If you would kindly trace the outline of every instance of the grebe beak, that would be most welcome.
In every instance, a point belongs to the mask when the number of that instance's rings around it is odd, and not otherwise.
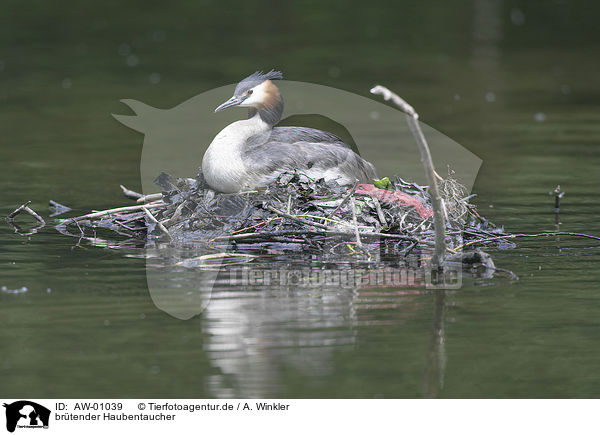
[[[222,104],[217,107],[214,112],[218,112],[226,109],[230,107],[236,106],[242,103],[243,99],[234,96]]]

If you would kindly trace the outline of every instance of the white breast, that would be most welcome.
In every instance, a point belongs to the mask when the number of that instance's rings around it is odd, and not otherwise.
[[[202,166],[203,175],[209,185],[215,190],[227,193],[233,193],[245,189],[248,182],[248,175],[242,157],[242,149],[247,139],[256,134],[266,131],[270,128],[258,115],[250,119],[234,122],[222,130],[213,140],[203,157]]]

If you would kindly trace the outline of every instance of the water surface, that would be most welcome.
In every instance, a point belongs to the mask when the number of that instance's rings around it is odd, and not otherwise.
[[[118,183],[139,190],[141,136],[118,124],[109,113],[124,113],[118,99],[135,98],[161,108],[169,108],[201,92],[233,82],[256,69],[281,68],[291,80],[314,82],[365,95],[376,81],[396,90],[419,110],[422,119],[481,157],[484,162],[474,188],[481,213],[512,232],[573,231],[600,235],[600,86],[596,6],[568,2],[533,5],[506,1],[462,2],[450,10],[445,3],[397,7],[395,1],[383,9],[282,3],[226,9],[218,3],[173,5],[167,11],[140,1],[67,10],[37,2],[30,6],[11,1],[1,19],[0,60],[0,216],[4,216],[27,199],[46,218],[49,198],[83,211],[130,203],[120,195]],[[21,293],[0,292],[0,395],[11,397],[494,397],[598,397],[600,390],[597,362],[600,358],[599,244],[591,240],[557,237],[519,240],[517,249],[492,252],[497,266],[514,272],[520,280],[466,278],[462,289],[444,294],[397,287],[366,288],[247,285],[218,285],[204,314],[183,322],[156,308],[146,286],[145,261],[137,248],[101,248],[60,235],[49,226],[31,237],[18,236],[5,224],[0,225],[0,287],[28,290]],[[550,192],[558,183],[566,191],[557,228]],[[443,334],[444,347],[434,345]]]

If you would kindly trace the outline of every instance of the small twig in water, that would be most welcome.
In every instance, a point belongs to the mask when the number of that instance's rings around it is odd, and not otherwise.
[[[551,192],[549,192],[551,196],[553,193],[555,197],[555,200],[554,213],[557,214],[560,212],[560,201],[565,194],[565,192],[561,191],[560,185],[556,185],[558,186]]]
[[[45,220],[29,207],[30,202],[32,201],[27,201],[27,202],[23,204],[7,216],[6,219],[9,223],[13,221],[15,216],[24,211],[31,215],[32,216],[40,223],[45,225]]]
[[[12,212],[6,217],[6,220],[13,220],[13,218],[27,207],[31,202],[32,201],[27,201],[27,202],[23,204],[16,209]]]
[[[461,245],[451,250],[455,252],[465,247],[471,246],[476,244],[483,243],[496,240],[505,239],[509,239],[521,237],[528,237],[530,238],[546,236],[567,236],[580,237],[587,238],[595,240],[600,240],[600,237],[586,234],[582,233],[562,232],[542,232],[544,233],[528,234],[510,234],[499,236],[482,239],[475,240]]]

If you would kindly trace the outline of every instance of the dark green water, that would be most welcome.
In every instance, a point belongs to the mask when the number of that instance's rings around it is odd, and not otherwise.
[[[600,74],[598,6],[583,2],[481,1],[397,5],[397,1],[363,10],[360,5],[274,2],[237,4],[181,2],[166,6],[153,2],[52,4],[45,2],[6,2],[0,23],[0,216],[4,216],[26,199],[46,218],[48,198],[84,210],[130,204],[120,194],[118,183],[138,189],[141,136],[114,122],[109,113],[123,113],[120,98],[136,98],[166,109],[211,88],[231,83],[255,69],[281,68],[290,80],[320,83],[366,96],[375,81],[396,90],[418,109],[422,119],[481,157],[484,162],[474,189],[481,213],[513,232],[555,231],[551,191],[558,183],[567,192],[562,205],[560,230],[600,234]],[[218,286],[205,313],[188,321],[176,320],[155,307],[146,287],[145,262],[136,249],[103,249],[61,236],[48,226],[28,240],[0,223],[0,287],[29,289],[19,294],[0,292],[0,397],[202,397],[255,396],[312,397],[592,397],[600,396],[599,242],[561,237],[519,240],[517,249],[492,253],[497,266],[516,272],[520,281],[466,279],[462,289],[446,293],[441,314],[438,296],[395,288],[376,289],[248,287]],[[444,348],[433,348],[434,331],[443,329]]]

